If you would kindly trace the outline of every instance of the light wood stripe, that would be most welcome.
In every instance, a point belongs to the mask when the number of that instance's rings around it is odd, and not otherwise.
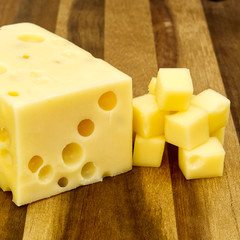
[[[118,68],[133,77],[133,91],[135,96],[147,93],[147,86],[152,76],[156,76],[157,68],[156,54],[149,2],[145,0],[127,1],[117,1],[106,0],[105,27],[105,59]],[[135,228],[139,229],[139,232],[129,231],[128,235],[121,235],[115,239],[123,239],[127,236],[130,239],[177,239],[176,225],[174,213],[174,209],[171,182],[169,167],[167,156],[166,154],[161,168],[139,168],[135,167],[133,170],[133,181],[139,182],[140,186],[134,186],[133,192],[134,196],[132,200],[135,202],[131,209],[133,216],[125,216],[125,224],[123,224],[123,231]],[[131,14],[134,11],[139,13],[135,15]],[[131,195],[126,196],[131,199]],[[119,221],[123,221],[122,216]],[[134,216],[134,219],[128,219]],[[134,226],[132,221],[135,222]]]

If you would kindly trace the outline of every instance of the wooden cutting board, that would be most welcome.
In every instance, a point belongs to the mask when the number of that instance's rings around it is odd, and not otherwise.
[[[239,99],[240,85],[239,81],[240,71],[239,65],[240,47],[240,2],[236,0],[227,1],[173,0],[47,0],[0,0],[0,25],[26,21],[35,23],[66,38],[89,51],[97,57],[103,58],[116,67],[132,76],[134,97],[147,92],[147,86],[151,78],[156,75],[159,67],[186,67],[190,69],[196,94],[207,88],[212,88],[225,95],[231,100],[231,116],[227,127],[224,147],[226,151],[224,177],[186,181],[178,168],[176,147],[167,144],[161,168],[148,168],[134,167],[132,171],[112,178],[106,178],[103,182],[87,186],[21,207],[16,207],[11,200],[11,193],[0,191],[0,239],[22,239],[26,240],[57,239],[87,239],[108,240],[169,239],[240,240],[240,151],[239,144],[240,128]]]

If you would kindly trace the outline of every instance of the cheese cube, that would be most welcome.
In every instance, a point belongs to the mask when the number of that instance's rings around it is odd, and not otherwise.
[[[135,166],[154,167],[158,167],[161,165],[165,144],[165,140],[163,136],[159,136],[150,138],[146,138],[139,136],[141,135],[136,135],[134,147],[133,158],[133,165]]]
[[[134,131],[138,134],[144,137],[149,137],[158,136],[162,134],[163,134],[164,120],[164,118],[166,114],[166,112],[160,110],[158,107],[155,96],[150,94],[145,94],[147,95],[140,96],[133,99],[133,131]]]
[[[129,171],[132,167],[132,87],[131,78],[102,60],[95,58],[89,53],[66,40],[35,25],[28,23],[23,23],[1,27],[0,32],[0,175],[0,185],[3,190],[11,190],[13,194],[13,200],[18,206],[54,195],[83,185],[101,181],[104,176],[112,176]]]
[[[179,166],[186,179],[206,178],[213,177],[222,176],[223,172],[225,152],[221,144],[217,138],[211,137],[208,141],[200,146],[189,151],[179,147]]]
[[[210,137],[217,137],[221,144],[223,145],[224,143],[225,129],[227,127],[223,127],[217,130],[211,134],[210,133]]]
[[[208,122],[207,113],[203,110],[191,105],[187,111],[178,112],[174,114],[168,115],[165,118],[165,136],[166,142],[170,143],[179,147],[184,148],[189,150],[194,148],[200,145],[208,140],[209,136]]]
[[[191,78],[189,70],[184,68],[160,68],[157,78],[156,87],[156,95],[158,104],[160,109],[167,111],[181,111],[186,110],[189,106],[193,91],[193,87]]]
[[[153,77],[150,82],[148,86],[148,93],[151,94],[155,95],[156,91],[156,84],[157,78],[155,77]]]
[[[221,128],[227,125],[230,109],[230,103],[229,99],[228,99],[222,95],[211,89],[207,89],[200,93],[195,97],[191,100],[191,104],[203,109],[204,110],[208,112],[209,126],[209,130],[211,134],[220,128]]]

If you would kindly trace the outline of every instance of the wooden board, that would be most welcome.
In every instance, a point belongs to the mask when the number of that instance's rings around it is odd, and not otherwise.
[[[206,88],[213,88],[231,99],[231,116],[227,127],[224,147],[226,151],[224,174],[222,178],[203,179],[186,181],[178,168],[176,147],[167,145],[161,168],[148,168],[134,167],[132,171],[112,178],[106,178],[103,182],[87,186],[21,207],[16,207],[11,200],[11,193],[0,191],[0,239],[22,239],[26,240],[55,239],[169,239],[240,240],[240,168],[239,157],[240,117],[239,113],[240,105],[239,61],[240,29],[240,9],[238,0],[227,1],[173,0],[88,0],[0,0],[0,25],[27,21],[35,23],[70,40],[133,77],[133,92],[135,97],[147,93],[147,86],[151,78],[155,76],[159,67],[186,67],[190,69],[196,94]]]

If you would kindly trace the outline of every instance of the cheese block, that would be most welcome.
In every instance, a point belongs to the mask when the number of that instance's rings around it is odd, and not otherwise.
[[[150,138],[145,138],[137,134],[135,140],[133,156],[133,164],[134,166],[155,167],[160,167],[162,160],[164,150],[165,146],[165,140],[163,136],[159,136]]]
[[[0,187],[4,190],[10,190],[13,194],[13,201],[18,205],[26,204],[44,198],[84,185],[100,181],[106,176],[112,176],[129,171],[132,167],[132,83],[131,78],[104,61],[94,57],[89,53],[68,41],[33,24],[27,23],[21,23],[1,27],[0,32],[0,172]]]
[[[154,95],[150,94],[145,94],[147,95],[140,96],[133,99],[133,128],[134,132],[135,132],[143,137],[149,137],[158,136],[162,134],[163,134],[164,126],[164,119],[167,112],[163,111],[160,110],[156,101],[156,97]]]
[[[210,137],[217,137],[221,144],[224,145],[225,132],[225,128],[227,127],[223,127],[217,130],[211,134],[210,133]]]
[[[179,166],[186,179],[206,178],[213,177],[222,176],[223,172],[225,152],[219,140],[215,137],[210,137],[207,142],[191,150],[187,150],[179,147],[178,158],[179,162]]]
[[[199,108],[193,106],[189,106],[188,110],[175,113],[170,115],[166,115],[165,120],[165,129],[164,127],[165,137],[167,142],[177,146],[183,148],[190,150],[207,141],[209,137],[208,121],[207,112]]]
[[[189,69],[183,68],[160,68],[158,72],[156,84],[156,95],[158,104],[160,109],[167,111],[183,111],[188,109],[193,92],[193,88],[192,81]]]
[[[211,89],[206,89],[197,95],[191,100],[191,104],[200,108],[208,112],[209,126],[209,128],[210,134],[215,133],[214,132],[223,127],[227,125],[228,120],[230,111],[230,100],[226,98],[226,97],[215,91]]]
[[[153,77],[150,82],[148,86],[148,93],[151,94],[155,95],[156,93],[156,86],[157,78],[155,77]]]

